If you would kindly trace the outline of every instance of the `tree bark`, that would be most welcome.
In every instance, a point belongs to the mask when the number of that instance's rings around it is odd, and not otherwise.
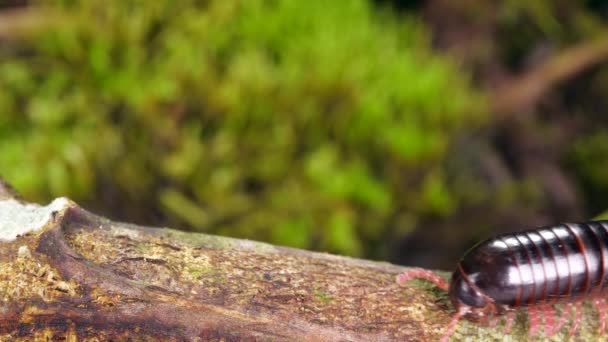
[[[274,246],[257,242],[114,222],[90,213],[68,199],[60,199],[45,207],[13,200],[15,193],[0,181],[0,274],[0,341],[45,341],[52,340],[85,341],[128,340],[163,341],[432,341],[439,340],[453,313],[446,294],[420,279],[402,286],[395,283],[395,276],[406,269],[395,265]],[[468,337],[478,340],[493,340],[504,336],[501,325],[493,328],[463,321],[453,336],[456,340]],[[588,312],[579,336],[581,340],[596,340],[596,314]],[[512,340],[526,339],[525,315],[521,315],[512,333]]]

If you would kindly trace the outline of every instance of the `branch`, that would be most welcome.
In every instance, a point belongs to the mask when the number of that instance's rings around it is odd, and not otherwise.
[[[22,34],[38,29],[44,28],[51,20],[56,20],[55,16],[50,9],[38,10],[26,7],[20,8],[0,11],[0,40],[16,40],[21,38]]]
[[[0,340],[71,340],[92,339],[103,340],[202,341],[215,340],[278,341],[437,341],[450,320],[451,313],[446,294],[419,279],[400,287],[395,281],[395,276],[406,269],[394,265],[273,246],[264,243],[117,223],[92,214],[65,198],[57,199],[47,207],[5,199],[0,202]],[[502,328],[489,328],[465,321],[460,324],[455,337],[469,336],[486,340],[503,337]],[[580,336],[584,340],[595,340],[596,315],[588,314]],[[513,330],[512,340],[526,339],[526,325],[520,321]]]
[[[557,85],[574,77],[584,71],[608,59],[608,32],[603,32],[597,39],[585,42],[564,51],[533,70],[520,77],[506,83],[495,90],[491,102],[494,112],[506,116],[518,115],[523,112],[528,112],[531,107],[535,105],[544,94]]]

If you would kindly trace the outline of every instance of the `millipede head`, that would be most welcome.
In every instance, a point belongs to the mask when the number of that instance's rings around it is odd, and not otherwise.
[[[449,291],[449,296],[454,306],[455,310],[467,319],[474,321],[486,320],[495,315],[501,310],[500,306],[497,306],[493,300],[480,290],[462,270],[460,267],[453,273],[450,283]]]

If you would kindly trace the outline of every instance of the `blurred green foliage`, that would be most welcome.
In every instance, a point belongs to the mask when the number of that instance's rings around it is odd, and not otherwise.
[[[603,130],[599,130],[578,139],[573,146],[567,156],[567,164],[576,174],[581,188],[585,193],[586,205],[592,213],[601,213],[596,219],[608,219],[608,213],[605,206],[605,198],[608,191],[608,177],[606,177],[608,168],[608,133]]]
[[[575,1],[565,1],[543,0],[534,1],[514,0],[507,0],[502,4],[497,17],[500,29],[499,37],[500,41],[499,48],[507,65],[516,70],[525,69],[531,53],[540,47],[551,48],[567,47],[595,36],[604,29],[605,23],[601,16],[602,9],[601,0],[596,4],[589,0]]]
[[[9,49],[0,49],[0,173],[29,199],[42,201],[62,194],[110,210],[120,205],[143,216],[160,214],[174,224],[199,230],[345,254],[370,256],[375,244],[411,230],[421,217],[451,214],[459,206],[458,193],[447,184],[443,161],[455,139],[477,128],[484,121],[484,99],[469,86],[468,76],[450,61],[430,51],[428,34],[417,20],[396,16],[363,0],[338,1],[246,0],[180,0],[136,1],[67,0],[46,2],[49,23]]]

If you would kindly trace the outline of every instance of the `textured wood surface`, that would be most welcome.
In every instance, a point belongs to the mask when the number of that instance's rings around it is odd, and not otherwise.
[[[11,241],[0,241],[0,341],[64,340],[71,341],[141,340],[150,341],[437,341],[449,321],[451,309],[445,293],[420,279],[399,287],[394,279],[404,268],[388,264],[278,247],[262,243],[113,222],[90,213],[70,201],[51,215],[41,230],[33,230]],[[503,336],[501,326],[490,328],[467,322],[461,323],[453,339],[520,341],[527,338],[525,317],[521,316],[510,336]],[[596,314],[588,309],[581,333],[574,340],[596,340]],[[13,193],[0,182],[0,196]],[[563,340],[566,335],[557,335],[552,340]]]

